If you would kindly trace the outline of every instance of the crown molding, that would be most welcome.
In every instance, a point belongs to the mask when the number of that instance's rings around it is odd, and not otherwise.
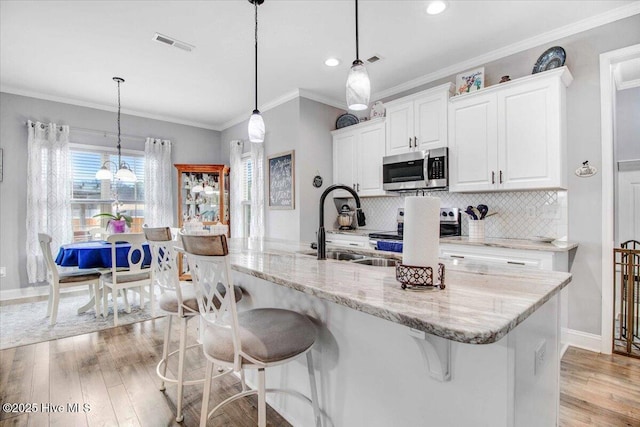
[[[79,100],[58,96],[51,95],[39,92],[20,89],[4,85],[0,85],[0,92],[29,97],[78,106],[112,112],[117,112],[117,109],[110,105],[106,105]],[[209,123],[198,122],[179,119],[174,117],[161,115],[126,109],[121,109],[121,113],[134,116],[162,121],[167,122],[200,128],[217,131],[221,130],[220,126],[215,126]]]
[[[635,15],[640,13],[640,1],[614,9],[599,15],[594,16],[524,40],[456,64],[444,68],[374,94],[371,99],[382,99],[452,75],[464,70],[473,68],[511,55],[519,52],[545,44],[622,19]]]
[[[304,89],[299,89],[300,98],[302,97],[321,103],[343,110],[348,111],[348,108],[346,102],[342,102],[308,90]]]

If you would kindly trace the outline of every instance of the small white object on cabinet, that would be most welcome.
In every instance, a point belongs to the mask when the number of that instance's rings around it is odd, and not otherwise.
[[[565,91],[573,78],[566,66],[490,87],[473,93],[452,98],[449,104],[449,188],[451,192],[504,191],[542,189],[566,189],[566,148]]]
[[[383,190],[382,169],[382,159],[385,154],[385,118],[371,120],[345,128],[333,131],[333,183],[350,186],[357,192],[360,197],[383,196],[389,195]],[[338,190],[333,193],[335,197],[353,197],[346,191]]]
[[[418,150],[424,150],[443,147],[447,147],[447,110],[449,98],[454,90],[454,86],[451,82],[412,95],[394,100],[386,103],[387,128],[386,133],[386,155],[396,155]]]

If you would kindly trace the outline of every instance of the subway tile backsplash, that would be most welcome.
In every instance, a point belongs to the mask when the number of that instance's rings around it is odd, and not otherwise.
[[[486,219],[485,232],[487,237],[502,238],[530,238],[534,236],[544,236],[562,239],[567,237],[567,191],[528,191],[526,192],[458,193],[440,192],[424,193],[427,195],[440,198],[442,207],[458,207],[463,209],[470,205],[476,206],[484,202],[489,208],[489,212],[498,212],[498,214]],[[374,230],[394,230],[396,226],[396,218],[397,208],[404,206],[404,196],[397,197],[384,197],[362,198],[362,206],[367,218],[367,224],[366,228]],[[468,224],[467,215],[463,213],[462,220],[462,235],[468,235]]]

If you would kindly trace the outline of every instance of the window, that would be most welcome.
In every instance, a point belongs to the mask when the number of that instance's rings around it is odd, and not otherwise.
[[[119,202],[116,210],[133,217],[131,232],[141,232],[144,221],[144,171],[145,161],[143,152],[129,151],[122,156],[122,160],[130,166],[137,178],[136,183],[125,183],[115,179],[111,180],[97,180],[95,175],[105,161],[109,160],[116,165],[118,161],[117,154],[107,148],[71,144],[69,153],[72,172],[72,194],[71,198],[74,241],[87,240],[90,228],[105,227],[107,221],[92,217],[100,212],[115,213],[116,209],[116,198]],[[108,164],[113,172],[115,167]]]
[[[250,153],[243,154],[241,163],[242,167],[242,221],[243,221],[242,226],[243,237],[250,237],[251,213],[251,191],[253,179],[253,167],[250,155]]]

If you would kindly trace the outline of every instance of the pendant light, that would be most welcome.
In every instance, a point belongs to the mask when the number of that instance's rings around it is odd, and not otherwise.
[[[356,54],[356,58],[353,62],[348,77],[346,84],[346,97],[348,108],[352,110],[364,110],[368,108],[370,96],[370,82],[368,74],[363,62],[359,58],[358,27],[358,0],[355,0],[355,4]]]
[[[117,116],[118,134],[118,142],[117,146],[118,156],[118,164],[116,165],[110,161],[105,161],[100,169],[96,174],[96,179],[104,180],[108,180],[112,179],[113,175],[107,164],[113,164],[117,170],[115,177],[120,180],[126,182],[136,182],[137,178],[127,163],[121,160],[121,134],[120,119],[121,113],[120,90],[120,84],[125,82],[124,78],[117,77],[113,77],[113,80],[117,83],[118,93],[118,112]]]
[[[265,126],[264,121],[258,108],[258,6],[262,4],[265,0],[247,0],[254,5],[255,13],[255,107],[248,123],[248,130],[249,140],[252,142],[261,143],[264,141],[265,133]]]

